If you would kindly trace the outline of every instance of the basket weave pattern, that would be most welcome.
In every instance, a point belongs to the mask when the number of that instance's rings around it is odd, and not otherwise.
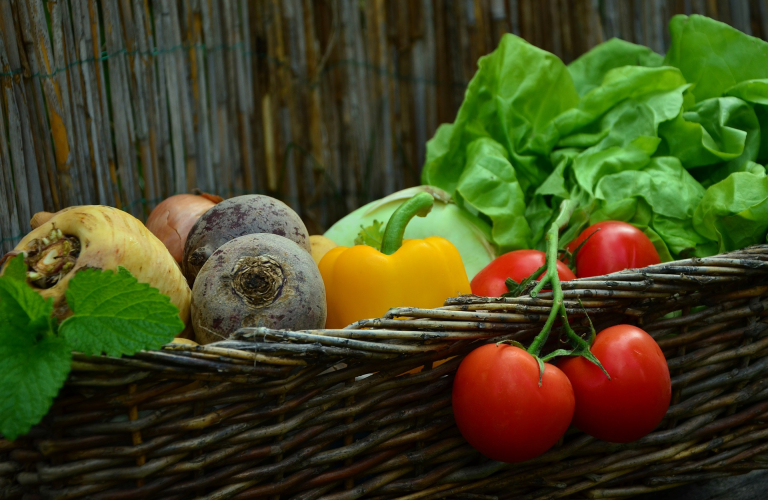
[[[542,327],[552,303],[550,293],[501,300],[466,296],[451,298],[439,309],[396,308],[380,319],[362,321],[345,329],[296,332],[261,329],[242,329],[235,338],[205,346],[169,345],[159,352],[143,352],[121,359],[75,355],[72,373],[46,419],[26,436],[13,443],[0,439],[0,498],[102,499],[179,498],[238,499],[272,497],[308,499],[401,498],[617,498],[767,467],[768,453],[768,244],[710,258],[680,261],[562,284],[571,325],[580,333],[588,332],[587,313],[597,330],[619,323],[637,324],[654,336],[666,355],[672,376],[673,400],[665,419],[654,432],[636,442],[623,445],[605,443],[571,429],[556,447],[536,459],[518,465],[487,461],[462,439],[452,419],[451,382],[462,357],[482,343],[510,339],[528,343]],[[549,349],[558,347],[560,330],[554,328]]]

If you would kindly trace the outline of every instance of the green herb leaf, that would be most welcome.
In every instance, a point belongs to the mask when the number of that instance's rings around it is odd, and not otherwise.
[[[355,245],[368,245],[380,251],[384,232],[384,224],[377,220],[373,220],[372,224],[368,226],[360,226],[361,230],[354,242]]]
[[[30,335],[39,333],[39,330],[45,330],[50,328],[50,318],[53,308],[52,299],[46,300],[24,282],[4,275],[0,279],[0,328],[16,332],[30,332]]]
[[[124,268],[120,267],[117,272],[88,269],[78,272],[70,281],[66,294],[68,304],[75,314],[61,323],[59,331],[73,349],[92,355],[103,353],[113,356],[131,354],[144,349],[157,349],[174,338],[185,326],[178,316],[179,310],[171,303],[169,298],[145,283],[140,283]]]
[[[25,434],[46,415],[55,397],[67,378],[71,365],[71,349],[62,338],[47,334],[40,340],[36,342],[34,332],[39,334],[42,330],[17,330],[5,324],[0,327],[0,371],[3,375],[0,379],[0,433],[8,439],[13,440],[17,437]]]
[[[3,277],[5,277],[24,282],[26,281],[26,266],[24,262],[24,254],[19,254],[8,261],[3,272]]]
[[[51,315],[53,307],[52,299],[45,300],[18,276],[24,276],[23,256],[17,256],[9,262],[4,275],[0,279],[0,374],[0,434],[11,440],[28,432],[31,426],[37,424],[47,412],[53,398],[63,384],[70,369],[71,351],[64,341],[53,335]]]

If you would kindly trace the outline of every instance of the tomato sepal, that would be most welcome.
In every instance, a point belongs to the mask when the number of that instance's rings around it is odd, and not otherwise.
[[[537,362],[539,366],[539,375],[538,386],[541,387],[545,366],[543,360],[538,356],[534,356],[534,357]]]
[[[566,263],[571,270],[576,274],[576,259],[579,252],[584,246],[593,236],[599,232],[601,228],[598,227],[591,233],[571,252],[567,248],[563,250],[565,254]]]
[[[565,349],[558,349],[546,355],[541,358],[544,363],[548,362],[553,359],[557,357],[569,356],[573,356],[574,351]]]
[[[505,284],[507,287],[508,291],[500,296],[502,297],[518,297],[522,295],[533,281],[537,280],[547,268],[547,264],[545,263],[532,274],[518,283],[510,277],[506,278]]]
[[[513,340],[503,340],[496,343],[497,346],[501,344],[506,344],[514,346],[519,348],[523,350],[526,350],[525,346],[521,343],[519,341]]]
[[[581,356],[595,365],[602,371],[609,380],[612,380],[609,374],[602,364],[597,358],[591,351],[587,342],[577,336],[583,344],[573,350],[569,356],[574,357]]]

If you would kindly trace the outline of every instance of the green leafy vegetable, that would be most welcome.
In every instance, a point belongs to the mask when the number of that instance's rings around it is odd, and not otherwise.
[[[60,327],[61,334],[74,349],[90,355],[105,353],[112,356],[129,355],[143,349],[157,349],[169,342],[184,328],[176,307],[170,303],[170,299],[145,283],[139,283],[125,268],[120,267],[118,272],[89,269],[81,271],[71,279],[66,294],[68,304],[74,315],[63,322]]]
[[[457,194],[465,203],[492,220],[492,238],[499,246],[501,252],[521,248],[527,248],[530,244],[530,231],[527,220],[523,217],[526,208],[523,190],[516,176],[516,172],[506,155],[504,148],[499,143],[487,138],[481,138],[469,144],[467,151],[467,163],[466,168],[457,185]]]
[[[70,281],[66,295],[69,307],[75,313],[60,324],[52,317],[53,299],[45,299],[27,284],[24,255],[18,255],[8,262],[0,279],[0,402],[0,434],[11,440],[25,434],[44,417],[70,372],[73,348],[89,354],[105,353],[112,355],[131,354],[142,349],[155,349],[170,341],[184,326],[178,315],[178,310],[168,298],[146,284],[141,284],[123,267],[117,272],[89,269],[78,272]]]
[[[764,241],[768,230],[768,178],[764,171],[759,173],[747,172],[737,172],[707,190],[694,215],[694,226],[699,233],[709,239],[718,242],[717,251],[721,252],[739,249],[758,241]]]
[[[578,93],[582,96],[602,84],[604,76],[609,70],[625,66],[638,66],[657,67],[662,65],[663,57],[646,47],[614,38],[599,45],[570,64],[568,68]]]
[[[768,129],[768,79],[762,79],[760,80],[746,80],[735,85],[726,91],[726,95],[737,97],[754,105],[754,109],[760,125],[760,129],[764,135]],[[768,140],[762,140],[757,160],[761,162],[768,162]]]
[[[679,68],[687,81],[694,84],[693,93],[698,101],[721,96],[731,87],[738,83],[748,80],[768,78],[768,42],[749,36],[728,25],[700,15],[686,16],[676,15],[670,21],[671,44],[664,61],[665,65]]]
[[[742,171],[747,162],[757,159],[760,143],[760,126],[753,107],[746,102],[735,97],[712,98],[698,103],[691,110],[682,112],[676,119],[662,126],[660,132],[668,147],[667,153],[678,158],[686,168],[708,166],[709,168],[692,171],[695,176],[707,186],[720,181],[733,172]]]
[[[531,45],[519,37],[505,35],[495,51],[479,60],[477,73],[470,83],[455,122],[449,126],[442,126],[427,146],[427,159],[422,176],[423,183],[444,189],[461,204],[477,207],[484,204],[476,195],[457,197],[456,192],[467,163],[469,145],[477,139],[486,138],[496,142],[506,151],[507,161],[514,167],[514,180],[524,192],[544,181],[552,170],[546,158],[557,139],[557,132],[550,127],[552,120],[564,111],[575,106],[578,101],[578,95],[566,66],[555,56]],[[521,214],[516,213],[505,216],[499,215],[493,223],[505,226],[497,234],[502,237],[508,235],[509,228],[517,224],[524,229],[527,224],[521,225],[513,220]],[[497,191],[492,196],[498,199],[489,205],[494,209],[500,208]],[[487,176],[487,169],[477,167],[477,172]],[[520,237],[513,240],[523,242],[528,238]],[[466,187],[470,181],[465,177],[462,181]]]
[[[618,40],[604,42],[565,68],[559,60],[508,33],[495,52],[481,59],[454,124],[442,125],[428,145],[422,181],[446,189],[463,209],[484,219],[491,225],[491,240],[502,252],[520,248],[545,249],[544,230],[551,224],[561,200],[572,199],[576,207],[560,239],[565,245],[588,225],[604,220],[621,220],[639,227],[653,242],[664,261],[687,256],[705,256],[767,240],[768,229],[768,182],[763,164],[768,160],[768,43],[702,16],[675,16],[670,23],[671,47],[665,58],[647,48]]]

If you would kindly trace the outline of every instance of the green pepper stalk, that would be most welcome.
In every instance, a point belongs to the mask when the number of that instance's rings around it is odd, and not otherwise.
[[[395,253],[402,245],[404,235],[406,227],[412,218],[416,216],[425,217],[432,209],[434,202],[433,196],[425,192],[421,192],[399,206],[390,217],[383,234],[381,246],[381,253],[388,255]]]

